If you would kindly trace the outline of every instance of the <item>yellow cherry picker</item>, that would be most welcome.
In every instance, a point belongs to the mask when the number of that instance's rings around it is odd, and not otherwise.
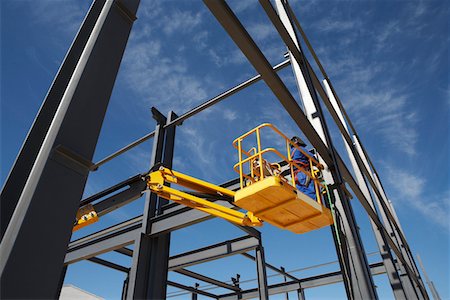
[[[198,179],[162,166],[157,167],[149,172],[144,178],[148,189],[161,197],[243,226],[262,226],[264,222],[297,233],[303,233],[333,224],[333,217],[331,211],[324,204],[327,189],[321,178],[320,173],[323,167],[313,156],[294,143],[273,125],[266,123],[253,129],[234,140],[232,145],[238,150],[238,163],[234,165],[234,170],[239,174],[240,188],[235,191]],[[97,221],[99,217],[91,204],[79,209],[73,231]],[[302,172],[313,181],[316,193],[316,201],[296,189],[295,172]],[[262,148],[262,131],[271,137],[272,143],[276,137],[286,147],[284,151],[280,151],[272,147]],[[292,149],[300,151],[308,158],[309,166],[301,165],[292,159]],[[238,210],[226,207],[211,201],[211,198],[227,198]],[[189,190],[178,190],[178,185]]]

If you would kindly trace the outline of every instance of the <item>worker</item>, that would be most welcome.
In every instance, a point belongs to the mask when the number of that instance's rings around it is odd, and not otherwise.
[[[315,189],[314,181],[306,174],[300,170],[294,167],[294,171],[296,186],[299,191],[313,199],[317,200]],[[291,157],[292,161],[299,165],[306,171],[311,172],[310,166],[309,157],[295,147],[291,145]],[[291,142],[296,145],[300,147],[301,149],[307,151],[305,149],[306,145],[302,139],[296,136],[291,138]]]

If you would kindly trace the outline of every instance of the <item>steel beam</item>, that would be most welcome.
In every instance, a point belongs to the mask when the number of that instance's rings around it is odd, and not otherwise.
[[[170,281],[167,281],[167,284],[174,287],[188,291],[194,294],[198,294],[215,299],[219,298],[218,297],[217,295],[207,292],[197,289],[193,287],[188,286],[178,283]]]
[[[270,285],[268,288],[268,294],[273,295],[287,293],[293,291],[297,291],[301,289],[305,289],[314,288],[318,287],[338,283],[343,281],[342,277],[341,272],[337,271],[324,274],[301,279],[300,282],[292,281],[285,282],[277,284]],[[237,293],[232,293],[220,295],[218,299],[223,300],[251,299],[258,298],[258,291],[255,287],[255,289],[250,289],[239,292],[239,296]],[[382,262],[369,265],[373,276],[386,273],[386,271],[384,267]]]
[[[280,268],[278,268],[268,263],[265,263],[265,266],[270,269],[278,273],[283,275],[283,276],[295,281],[300,281],[300,279],[295,277],[288,273],[284,270]],[[248,258],[254,261],[256,261],[256,257],[251,255],[247,253],[241,253],[243,256]]]
[[[93,257],[86,260],[106,267],[119,271],[123,272],[127,274],[128,274],[129,270],[129,268],[119,265],[103,259],[101,259],[97,257]]]
[[[91,258],[104,253],[123,248],[124,247],[133,244],[141,229],[142,223],[142,217],[138,217],[93,234],[70,243],[65,257],[64,264],[68,265],[85,259]]]
[[[104,4],[70,78],[23,189],[0,246],[1,298],[55,298],[59,293],[59,283],[63,268],[64,257],[70,240],[74,220],[84,188],[105,113],[138,5],[138,0],[108,1]],[[48,215],[49,210],[57,212],[51,215],[51,219],[42,219]],[[29,251],[31,243],[33,250]]]
[[[199,249],[171,257],[169,261],[169,271],[173,271],[197,264],[222,258],[250,251],[254,249],[259,246],[259,241],[257,238],[250,236],[245,236],[240,238],[239,238]]]
[[[241,289],[237,287],[218,280],[211,278],[195,272],[186,269],[180,268],[182,269],[178,269],[174,270],[174,272],[193,278],[207,283],[215,285],[219,287],[236,291],[238,291]]]

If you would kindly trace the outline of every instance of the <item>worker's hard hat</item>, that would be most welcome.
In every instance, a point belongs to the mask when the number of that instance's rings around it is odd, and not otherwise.
[[[291,142],[294,142],[292,143],[297,144],[301,146],[301,147],[305,147],[306,145],[304,141],[300,138],[297,136],[295,136],[291,138]]]

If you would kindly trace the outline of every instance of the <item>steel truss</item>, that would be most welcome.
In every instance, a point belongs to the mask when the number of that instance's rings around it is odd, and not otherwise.
[[[289,59],[275,66],[271,65],[226,2],[218,0],[204,0],[205,4],[257,71],[257,75],[218,95],[180,116],[171,111],[166,117],[153,107],[152,113],[156,123],[155,130],[96,163],[91,162],[103,119],[127,41],[140,0],[94,0],[92,5],[47,95],[1,192],[1,242],[0,246],[1,298],[58,298],[67,266],[83,259],[127,274],[122,293],[122,299],[166,299],[167,285],[191,292],[193,300],[199,295],[217,299],[268,299],[269,295],[297,291],[299,300],[305,298],[304,289],[343,282],[349,299],[376,299],[377,295],[372,276],[387,273],[395,299],[429,299],[413,257],[394,210],[380,182],[378,174],[327,75],[292,10],[286,0],[276,0],[276,10],[269,0],[259,0],[260,4],[286,45]],[[265,82],[319,154],[321,162],[331,171],[324,175],[333,188],[333,204],[337,210],[337,224],[331,230],[341,270],[306,278],[299,278],[266,262],[260,232],[252,228],[238,226],[246,234],[241,237],[178,255],[169,257],[170,232],[213,218],[206,213],[166,201],[147,191],[142,173],[81,201],[88,174],[119,155],[153,137],[153,144],[150,168],[160,163],[170,168],[172,164],[176,127],[189,118],[261,80]],[[79,206],[91,203],[100,217],[139,198],[145,194],[145,208],[142,215],[70,242],[72,221]],[[237,277],[231,284],[188,270],[189,266],[240,254],[256,262],[258,288],[242,290]],[[369,216],[382,258],[381,262],[369,265],[344,183],[349,185]],[[340,130],[356,179],[338,153],[329,134],[322,109],[323,103]],[[220,295],[167,280],[167,272],[173,272],[231,291]],[[291,64],[305,108],[303,111],[276,72]],[[132,266],[124,266],[96,257],[111,251],[132,257]],[[302,43],[308,48],[324,79],[322,83],[303,53]],[[285,283],[267,285],[267,268],[285,277]],[[39,220],[47,207],[55,208],[58,213],[50,225]],[[238,179],[221,185],[232,190],[239,189]],[[225,207],[236,208],[222,199],[212,199]],[[85,122],[76,122],[82,117]]]

